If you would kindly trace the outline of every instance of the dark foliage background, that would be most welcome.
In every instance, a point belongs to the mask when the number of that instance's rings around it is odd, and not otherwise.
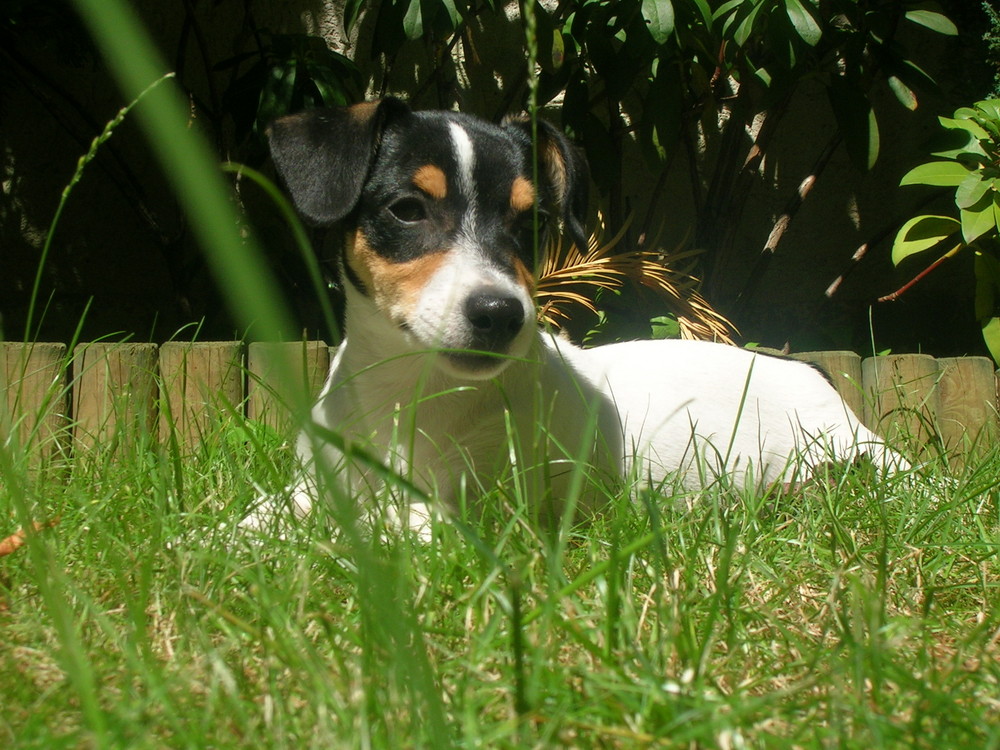
[[[876,347],[959,355],[984,351],[971,307],[970,264],[957,258],[895,303],[871,306],[875,298],[901,285],[916,269],[892,269],[887,252],[894,230],[919,207],[934,207],[935,192],[901,193],[898,177],[923,158],[938,115],[987,96],[995,86],[997,23],[994,3],[833,0],[658,0],[521,3],[521,11],[490,0],[347,0],[341,17],[329,18],[318,0],[281,3],[186,0],[175,3],[136,2],[189,99],[191,127],[202,129],[223,159],[266,168],[261,129],[273,116],[316,104],[341,104],[388,92],[407,96],[419,107],[459,107],[494,119],[536,103],[575,137],[591,158],[596,201],[610,236],[626,225],[625,246],[700,252],[690,264],[708,300],[737,324],[745,339],[775,346],[871,350],[872,320]],[[4,337],[49,340],[129,334],[144,340],[239,337],[185,223],[136,126],[126,119],[73,190],[41,275],[39,325],[23,332],[42,245],[62,190],[91,141],[124,103],[67,3],[0,0],[0,151],[4,173],[0,210],[0,311]],[[283,222],[255,185],[237,181],[236,193],[305,334],[331,339]],[[635,289],[603,300],[606,338],[645,335],[661,309]],[[316,250],[329,269],[337,238],[315,233]],[[528,77],[527,55],[539,60],[540,77]],[[799,185],[811,176],[815,185],[802,199]],[[582,318],[578,335],[597,323]]]

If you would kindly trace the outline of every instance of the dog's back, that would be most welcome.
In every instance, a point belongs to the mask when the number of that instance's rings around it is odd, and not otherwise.
[[[579,367],[598,383],[620,412],[628,467],[638,478],[659,477],[681,470],[686,486],[692,488],[720,481],[739,487],[788,483],[807,476],[809,468],[831,460],[865,454],[879,467],[906,469],[908,464],[860,422],[820,371],[805,363],[707,342],[674,340],[628,342],[579,351]]]

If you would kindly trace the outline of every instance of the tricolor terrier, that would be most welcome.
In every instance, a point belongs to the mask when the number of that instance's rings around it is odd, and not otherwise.
[[[349,459],[354,449],[376,458],[423,491],[403,502],[397,522],[426,531],[429,498],[443,511],[496,488],[504,476],[506,491],[522,493],[542,520],[560,517],[566,505],[599,503],[595,488],[629,477],[653,483],[678,475],[690,489],[722,480],[737,488],[792,481],[813,464],[868,453],[877,464],[906,465],[854,416],[825,377],[811,366],[720,344],[691,341],[639,341],[581,349],[538,328],[532,294],[539,225],[558,223],[573,241],[583,245],[588,173],[584,160],[559,131],[539,120],[534,148],[530,122],[515,119],[498,126],[455,112],[414,112],[396,99],[338,109],[319,109],[279,119],[268,132],[273,160],[301,215],[316,225],[343,225],[347,237],[340,261],[346,296],[345,334],[311,418],[317,425],[342,437],[347,455],[306,429],[297,447],[310,472],[293,493],[294,511],[305,515],[316,498],[345,490],[355,494],[379,483],[371,464]],[[247,521],[258,527],[269,512],[265,507]]]

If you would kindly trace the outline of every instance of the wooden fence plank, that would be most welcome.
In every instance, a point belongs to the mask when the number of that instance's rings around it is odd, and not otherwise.
[[[167,342],[161,346],[159,355],[160,397],[159,435],[161,442],[168,443],[172,432],[184,452],[195,451],[208,432],[227,414],[242,413],[245,390],[242,343],[237,341],[222,342]]]
[[[156,378],[158,354],[156,344],[102,342],[77,345],[74,353],[73,374],[73,409],[76,444],[83,447],[112,447],[116,445],[115,435],[125,435],[130,440],[152,433],[155,423]]]
[[[828,375],[837,391],[857,417],[861,420],[864,416],[865,393],[863,388],[861,356],[849,351],[815,351],[793,354],[792,357],[818,366]]]
[[[0,342],[0,387],[4,396],[0,401],[3,413],[0,417],[0,440],[10,435],[19,448],[26,451],[33,466],[46,462],[63,453],[68,446],[69,405],[66,372],[66,345],[59,343],[34,343]]]
[[[306,342],[272,343],[255,342],[249,345],[247,366],[248,372],[248,418],[262,422],[282,432],[287,431],[292,423],[292,410],[297,402],[304,404],[313,399],[322,387],[330,362],[330,349],[323,341],[308,341]],[[303,393],[307,395],[306,399],[301,398]]]
[[[237,341],[163,344],[80,344],[73,355],[72,399],[68,395],[64,344],[0,342],[0,438],[12,437],[14,442],[47,458],[66,449],[71,424],[79,446],[114,444],[116,434],[158,436],[163,442],[171,438],[171,430],[186,450],[194,449],[222,415],[245,407],[247,416],[284,432],[292,426],[291,407],[304,405],[319,392],[334,352],[321,341],[250,344],[243,368],[243,346]],[[1000,440],[1000,373],[987,358],[933,358],[928,355],[897,355],[864,359],[851,352],[806,352],[792,356],[824,368],[845,401],[863,421],[888,439],[916,450],[940,436],[946,450],[956,453],[956,464],[967,459],[969,446],[976,444],[986,448]],[[156,422],[158,388],[162,414]]]
[[[937,359],[939,369],[938,422],[943,444],[946,451],[954,451],[954,457],[957,461],[986,449],[1000,434],[997,407],[996,380],[992,361],[984,356]],[[974,446],[977,451],[969,453]]]
[[[862,361],[862,376],[866,395],[864,418],[865,424],[891,442],[910,445],[916,452],[931,439],[938,410],[937,405],[938,392],[936,388],[938,369],[936,360],[929,355],[904,354],[872,357]]]

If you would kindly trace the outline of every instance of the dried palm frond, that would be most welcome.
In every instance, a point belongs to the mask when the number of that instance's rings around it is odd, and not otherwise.
[[[553,239],[548,248],[539,275],[536,293],[540,320],[559,329],[570,320],[572,306],[579,306],[595,314],[599,312],[595,299],[598,290],[619,290],[630,280],[654,292],[677,319],[682,338],[714,340],[732,343],[733,325],[713,308],[698,292],[699,281],[691,273],[694,258],[700,251],[691,250],[668,253],[645,250],[615,250],[629,226],[629,220],[609,242],[603,242],[603,218],[582,253],[574,244],[564,245],[560,237]]]

